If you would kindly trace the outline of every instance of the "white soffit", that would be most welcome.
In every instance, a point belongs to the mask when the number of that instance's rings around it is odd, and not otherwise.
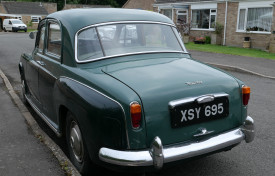
[[[217,9],[217,3],[200,3],[198,4],[191,4],[191,9]]]
[[[275,1],[274,0],[272,1],[266,1],[250,2],[239,2],[239,7],[242,8],[257,7],[273,7],[273,5]]]

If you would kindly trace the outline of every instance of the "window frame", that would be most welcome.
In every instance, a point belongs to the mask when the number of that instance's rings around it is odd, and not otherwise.
[[[47,26],[46,21],[47,23],[46,18],[45,20],[41,20],[40,24],[39,22],[38,31],[36,37],[35,48],[37,48],[37,52],[41,53],[42,54],[46,53],[45,52],[45,48],[46,40],[47,36],[46,38],[47,32]],[[42,51],[40,48],[39,50],[39,43],[41,38],[40,37],[41,33],[41,29],[44,25],[45,29],[45,31],[44,38],[43,47]]]
[[[212,28],[211,25],[211,16],[214,15],[215,15],[215,20],[214,24],[215,23],[217,22],[217,8],[208,8],[204,9],[198,8],[200,9],[191,9],[191,30],[195,30],[208,31],[215,31],[215,28]],[[193,15],[193,10],[209,10],[209,27],[208,29],[204,28],[194,28],[192,27]],[[212,12],[210,11],[215,10],[216,12]]]
[[[106,56],[88,60],[82,61],[78,59],[78,36],[82,31],[90,28],[108,25],[117,24],[134,23],[155,24],[159,24],[166,25],[171,27],[171,29],[177,29],[175,25],[170,23],[159,22],[153,21],[118,21],[116,22],[110,22],[95,24],[85,27],[81,29],[76,32],[75,37],[74,45],[75,43],[74,49],[75,59],[76,63],[80,63],[78,64],[85,63],[93,62],[95,61],[107,59],[116,57],[132,55],[144,54],[145,53],[147,54],[152,53],[161,53],[158,51],[154,52],[156,51],[150,52],[151,51],[146,52],[137,52],[129,53],[114,55]],[[183,51],[165,51],[163,52],[175,53],[179,53],[188,54],[188,52],[185,46],[181,40],[180,37],[180,33],[175,34],[175,30],[171,30],[173,31],[176,38],[177,39],[182,50]]]
[[[45,41],[44,50],[45,55],[46,55],[53,58],[54,59],[58,61],[60,61],[62,57],[63,51],[62,53],[63,49],[63,38],[61,25],[59,21],[54,19],[48,19],[46,25],[46,37]],[[60,49],[60,55],[53,53],[49,51],[48,50],[49,39],[50,25],[52,23],[54,23],[58,25],[60,29],[61,46]]]
[[[31,16],[31,22],[34,23],[38,23],[42,20],[42,16]],[[39,22],[34,22],[33,19],[37,19],[38,21]],[[40,19],[40,20],[39,21],[39,19]]]
[[[178,25],[181,23],[178,23],[178,18],[179,20],[178,16],[181,15],[186,15],[186,22],[189,23],[188,19],[189,15],[188,17],[188,11],[189,13],[188,9],[176,9],[176,24]],[[181,11],[186,11],[183,13],[179,12]]]
[[[257,5],[252,4],[252,5],[245,6],[243,5],[239,5],[238,10],[238,15],[236,28],[236,32],[241,33],[248,33],[265,34],[271,34],[272,30],[272,27],[270,32],[262,31],[247,31],[246,29],[247,27],[248,9],[257,8],[272,8],[272,14],[274,14],[274,7],[273,7],[269,5]],[[241,30],[239,29],[240,13],[241,10],[245,10],[244,25],[244,30]],[[274,20],[274,16],[272,16],[272,21]]]

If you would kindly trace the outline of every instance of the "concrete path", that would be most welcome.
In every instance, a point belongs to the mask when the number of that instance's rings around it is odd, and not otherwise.
[[[65,175],[60,166],[57,160],[53,155],[50,150],[35,137],[26,122],[19,110],[12,101],[10,96],[4,83],[0,76],[0,103],[1,101],[0,110],[0,176],[34,176],[38,175],[43,176],[56,176]]]
[[[228,66],[240,68],[264,75],[275,78],[275,56],[273,60],[262,58],[257,58],[241,56],[229,55],[214,53],[203,52],[190,50],[191,56],[195,59],[205,62],[213,64],[216,64]]]

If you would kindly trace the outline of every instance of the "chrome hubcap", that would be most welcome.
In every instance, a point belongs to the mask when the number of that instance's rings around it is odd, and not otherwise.
[[[83,143],[80,130],[76,122],[74,121],[72,121],[70,131],[70,145],[72,149],[74,155],[77,161],[80,163],[83,161],[84,150],[83,147]]]

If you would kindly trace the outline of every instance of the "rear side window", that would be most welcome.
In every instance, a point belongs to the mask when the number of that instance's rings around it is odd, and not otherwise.
[[[56,56],[60,56],[61,54],[61,33],[60,26],[58,24],[51,22],[50,22],[48,30],[48,39],[47,52],[48,52],[55,55]]]

